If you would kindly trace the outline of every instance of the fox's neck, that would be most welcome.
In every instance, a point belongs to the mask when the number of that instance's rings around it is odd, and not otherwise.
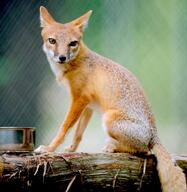
[[[85,45],[83,41],[81,41],[80,44],[80,49],[79,53],[75,59],[75,61],[78,60],[83,59],[81,58],[89,57],[89,55],[90,55],[92,51]]]

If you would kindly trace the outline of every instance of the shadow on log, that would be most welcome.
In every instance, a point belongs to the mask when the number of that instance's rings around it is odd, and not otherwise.
[[[11,191],[18,192],[33,192],[41,190],[43,191],[64,192],[123,192],[128,191],[132,192],[139,191],[144,192],[153,191],[157,192],[161,191],[158,175],[156,169],[156,160],[154,155],[139,157],[121,153],[111,154],[97,153],[99,154],[75,153],[54,153],[38,155],[31,153],[5,153],[0,155],[0,190],[3,191],[2,189],[7,192]],[[185,174],[187,175],[187,156],[175,156],[177,164],[183,169]]]

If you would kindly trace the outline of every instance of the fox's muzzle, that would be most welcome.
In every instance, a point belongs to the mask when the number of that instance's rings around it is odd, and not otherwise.
[[[61,64],[65,63],[67,58],[65,57],[67,56],[61,55],[59,57],[59,63]]]

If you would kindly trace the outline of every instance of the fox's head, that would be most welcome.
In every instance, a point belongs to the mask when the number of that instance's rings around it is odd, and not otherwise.
[[[60,64],[64,64],[69,62],[76,58],[79,52],[80,48],[81,38],[82,40],[84,30],[88,22],[90,16],[92,12],[91,10],[82,16],[68,23],[64,24],[59,23],[54,20],[47,10],[47,9],[42,6],[40,8],[40,19],[42,30],[41,34],[42,34],[44,44],[43,45],[43,49],[46,54],[49,61],[53,63]]]

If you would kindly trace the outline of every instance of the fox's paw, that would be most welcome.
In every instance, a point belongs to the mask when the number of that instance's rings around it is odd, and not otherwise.
[[[51,152],[50,148],[47,146],[41,145],[33,151],[36,153],[46,153]]]
[[[74,152],[75,150],[72,145],[64,148],[64,152]]]
[[[106,153],[113,153],[117,152],[117,149],[115,145],[111,143],[108,143],[103,149],[102,151]]]

